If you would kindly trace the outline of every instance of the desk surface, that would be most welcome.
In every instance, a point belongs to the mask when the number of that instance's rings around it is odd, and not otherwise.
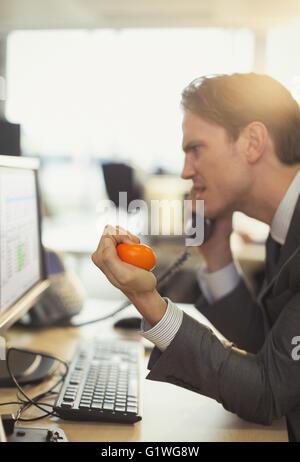
[[[28,424],[37,426],[62,427],[69,441],[104,442],[161,442],[165,441],[172,442],[233,441],[288,441],[285,419],[278,420],[270,427],[260,425],[247,422],[228,412],[218,402],[206,397],[170,384],[143,380],[143,420],[133,425],[110,424],[95,422],[79,422],[65,421],[52,417]],[[44,329],[39,331],[20,328],[12,328],[7,335],[7,341],[15,346],[39,350],[58,355],[65,359],[70,359],[79,340],[97,334],[122,335],[112,331],[110,320],[98,324],[76,328],[63,329],[59,328]],[[111,310],[116,307],[116,302],[104,302],[96,301],[97,313]],[[15,389],[2,389],[1,394],[1,403],[15,398]],[[25,388],[35,394],[49,387],[49,383],[43,383],[36,387]],[[32,408],[23,415],[28,418],[37,417],[39,411]],[[179,305],[190,314],[194,312],[194,308],[189,305]],[[208,321],[197,312],[194,316],[208,325]],[[148,354],[145,358],[145,378],[147,374]],[[123,314],[132,314],[133,307],[129,307]],[[2,412],[8,412],[10,408],[6,407]],[[105,304],[105,308],[97,309]]]

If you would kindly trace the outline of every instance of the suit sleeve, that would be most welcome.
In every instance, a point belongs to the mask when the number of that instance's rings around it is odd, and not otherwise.
[[[285,415],[300,403],[300,363],[292,353],[295,346],[293,339],[299,335],[300,321],[300,293],[297,293],[284,308],[274,326],[269,332],[260,351],[255,354],[236,348],[232,343],[220,341],[209,328],[185,314],[179,331],[167,349],[162,354],[156,347],[150,358],[149,365],[150,371],[148,379],[172,383],[212,398],[221,403],[225,409],[230,411],[247,420],[266,425],[271,424],[273,420]]]
[[[252,296],[243,279],[241,279],[237,287],[224,297],[209,304],[203,295],[200,295],[195,304],[195,306],[216,328],[226,338],[235,344],[236,346],[249,352],[256,353],[262,347],[265,337],[265,331],[264,318],[261,309]]]

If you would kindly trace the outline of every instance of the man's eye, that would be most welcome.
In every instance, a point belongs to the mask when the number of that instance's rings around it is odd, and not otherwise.
[[[200,145],[196,145],[198,146],[194,146],[192,149],[192,151],[196,154],[198,154],[201,150],[202,146]]]

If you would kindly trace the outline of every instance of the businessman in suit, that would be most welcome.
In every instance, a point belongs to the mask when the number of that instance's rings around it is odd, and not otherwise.
[[[182,97],[183,117],[183,149],[185,156],[182,178],[193,180],[191,195],[194,204],[197,199],[204,199],[205,215],[215,220],[213,236],[198,249],[206,261],[206,270],[198,275],[201,293],[195,305],[229,341],[222,342],[206,327],[181,311],[171,300],[162,298],[156,290],[156,280],[153,274],[120,261],[116,252],[118,242],[138,243],[139,239],[128,231],[107,225],[92,259],[114,285],[124,292],[143,316],[142,333],[155,344],[149,363],[149,379],[171,383],[216,399],[228,410],[247,420],[268,425],[275,419],[286,416],[290,441],[300,441],[300,354],[295,354],[300,333],[300,111],[297,103],[283,86],[270,77],[251,73],[227,75],[198,79],[185,88]],[[255,300],[236,268],[232,257],[229,241],[232,230],[232,215],[233,211],[240,211],[270,225],[270,234],[267,242],[266,277],[259,294]]]

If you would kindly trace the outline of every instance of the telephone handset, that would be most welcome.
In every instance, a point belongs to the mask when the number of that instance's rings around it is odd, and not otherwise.
[[[190,254],[187,248],[184,251],[176,261],[159,276],[157,278],[157,286],[158,288],[164,283],[168,281],[180,268],[185,261],[189,258]],[[204,231],[202,244],[208,240],[211,236],[213,232],[214,221],[208,218],[204,217]],[[190,239],[195,238],[196,232],[192,235],[188,232],[195,229],[197,222],[197,215],[193,211],[190,223],[187,223],[186,229],[187,235],[188,233]]]
[[[204,235],[202,244],[208,240],[211,236],[213,231],[214,222],[215,221],[208,218],[204,217]],[[191,221],[191,225],[193,229],[196,227],[197,223],[197,217],[196,213],[193,212],[192,214]],[[189,223],[187,226],[187,230],[189,230]],[[195,232],[194,234],[192,237],[196,236],[195,235]]]

